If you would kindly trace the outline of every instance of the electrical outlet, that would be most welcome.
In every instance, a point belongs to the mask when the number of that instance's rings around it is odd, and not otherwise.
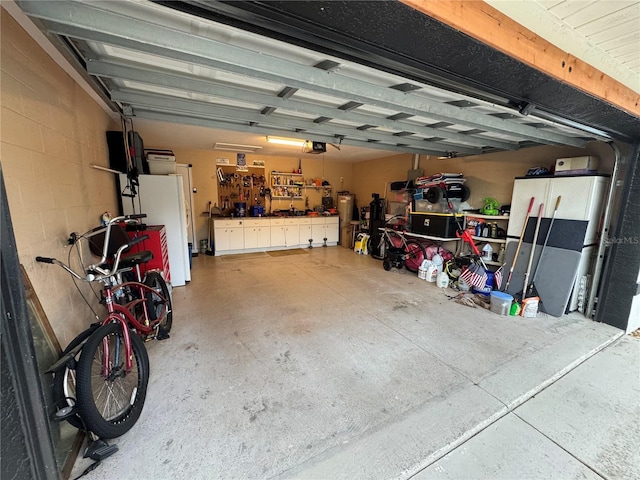
[[[343,183],[344,179],[341,175],[340,179],[340,183]]]

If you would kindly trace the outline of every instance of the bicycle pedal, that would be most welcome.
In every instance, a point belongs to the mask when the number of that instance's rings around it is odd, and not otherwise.
[[[54,416],[55,420],[59,421],[63,421],[73,416],[77,413],[77,407],[67,406],[57,410],[54,414]]]
[[[167,332],[159,332],[156,337],[156,339],[160,341],[163,340],[170,338],[170,334]]]
[[[100,439],[91,443],[87,448],[84,455],[84,458],[90,458],[94,460],[101,460],[110,456],[118,451],[117,445],[110,445],[105,441]]]

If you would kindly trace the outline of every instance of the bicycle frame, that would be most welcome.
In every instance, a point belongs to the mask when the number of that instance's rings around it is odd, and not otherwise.
[[[125,372],[129,372],[133,366],[133,359],[130,332],[129,327],[133,328],[137,334],[146,335],[153,333],[156,328],[165,318],[168,312],[164,311],[159,317],[151,321],[149,319],[149,311],[146,295],[150,293],[164,303],[169,301],[160,292],[142,282],[137,265],[135,270],[138,281],[122,281],[122,274],[134,270],[133,268],[118,269],[122,253],[127,249],[146,238],[141,238],[119,247],[113,256],[113,262],[110,269],[106,267],[104,263],[108,257],[108,247],[110,239],[112,225],[116,222],[125,219],[141,218],[147,215],[131,215],[114,218],[105,226],[97,227],[82,235],[78,239],[89,238],[103,232],[105,233],[104,244],[102,251],[102,257],[99,262],[88,267],[86,276],[82,276],[65,264],[53,258],[35,257],[39,262],[56,264],[79,280],[89,282],[101,282],[105,286],[101,289],[108,315],[101,321],[102,326],[112,322],[120,323],[123,334],[125,353]],[[103,339],[103,345],[105,353],[103,360],[102,374],[107,376],[110,368],[108,364],[109,354],[109,347],[107,339]],[[136,293],[130,301],[127,297],[126,303],[122,304],[117,301],[120,296],[119,291],[125,295],[128,291]],[[144,323],[140,322],[133,312],[140,307],[142,308],[142,316]]]

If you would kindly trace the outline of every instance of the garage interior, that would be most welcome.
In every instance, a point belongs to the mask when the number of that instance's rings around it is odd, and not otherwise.
[[[93,319],[67,274],[34,264],[39,253],[66,259],[68,233],[93,227],[104,211],[118,212],[118,193],[105,133],[126,127],[139,133],[145,148],[171,150],[179,163],[190,164],[194,191],[192,221],[194,250],[209,233],[210,202],[221,206],[225,196],[217,180],[218,161],[244,153],[249,167],[264,162],[264,172],[301,170],[305,178],[325,180],[330,188],[309,188],[304,199],[271,199],[271,209],[313,209],[328,191],[354,193],[358,207],[367,206],[374,191],[391,200],[390,183],[407,180],[412,173],[463,172],[470,191],[468,204],[479,209],[488,196],[504,206],[511,202],[515,178],[536,167],[551,167],[558,158],[590,156],[599,158],[598,174],[614,179],[608,221],[596,311],[516,320],[454,303],[452,291],[438,289],[405,270],[386,272],[379,261],[339,245],[294,251],[278,258],[262,252],[193,257],[189,284],[173,288],[175,319],[171,340],[148,343],[152,372],[144,415],[131,432],[116,440],[120,450],[86,478],[403,478],[435,475],[448,453],[497,420],[513,421],[518,407],[524,417],[533,396],[591,356],[638,326],[638,230],[638,88],[610,78],[577,58],[567,54],[559,65],[532,64],[440,17],[447,12],[423,12],[421,2],[122,2],[99,4],[68,2],[9,2],[2,10],[2,168],[18,255],[60,345],[64,346]],[[266,135],[325,143],[325,153],[304,153],[297,147],[267,145]],[[159,461],[140,462],[133,453],[143,440]],[[585,466],[555,451],[572,476]],[[536,37],[534,43],[554,60],[554,45]],[[486,13],[489,4],[450,2]],[[491,8],[492,15],[507,30],[510,19]],[[71,475],[75,478],[90,462],[80,458]],[[393,19],[393,29],[379,18]],[[67,459],[66,476],[74,464]]]

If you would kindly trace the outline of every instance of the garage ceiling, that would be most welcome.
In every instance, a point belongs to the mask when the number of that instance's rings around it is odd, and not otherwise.
[[[417,81],[415,77],[369,67],[357,62],[264,36],[170,7],[171,2],[77,2],[61,1],[17,1],[22,9],[77,66],[97,90],[119,110],[139,123],[151,121],[199,127],[206,145],[191,144],[192,148],[213,148],[214,142],[241,143],[258,147],[256,153],[273,154],[267,148],[266,135],[327,142],[327,154],[352,160],[385,156],[397,152],[443,156],[462,156],[517,149],[544,144],[584,147],[591,140],[609,140],[605,132],[562,121],[523,102],[514,103],[512,99],[471,90],[463,92],[453,81],[450,88],[444,88],[446,82]],[[171,127],[163,130],[165,143],[176,148],[181,141],[170,139]],[[181,2],[201,5],[209,2]]]

